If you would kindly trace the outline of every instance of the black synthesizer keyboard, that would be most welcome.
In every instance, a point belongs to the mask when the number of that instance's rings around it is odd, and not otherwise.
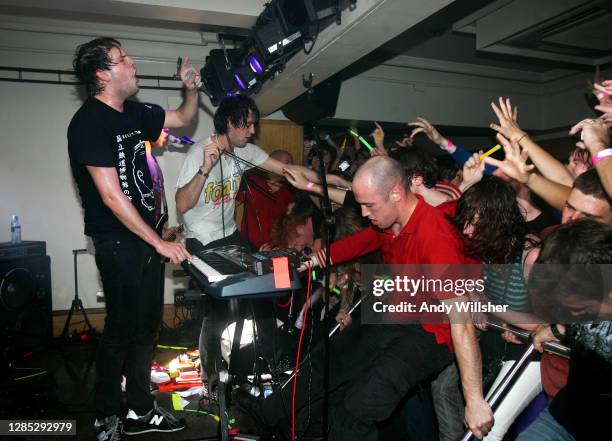
[[[297,271],[300,261],[298,253],[285,250],[276,250],[261,252],[251,252],[242,247],[231,245],[207,250],[193,255],[191,260],[183,262],[182,266],[189,275],[193,278],[204,293],[217,298],[256,297],[271,297],[284,295],[290,290],[302,288]],[[290,288],[276,288],[275,284],[272,259],[276,257],[286,257],[289,265]]]

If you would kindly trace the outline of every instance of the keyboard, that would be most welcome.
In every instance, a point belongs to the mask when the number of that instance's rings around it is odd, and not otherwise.
[[[302,288],[297,271],[300,262],[297,252],[280,250],[252,253],[244,248],[236,246],[225,246],[198,253],[189,261],[182,262],[183,268],[196,282],[204,294],[210,295],[217,298],[256,297],[272,297],[284,295],[290,290]],[[284,288],[280,289],[275,287],[272,257],[286,257],[289,264],[290,284],[292,288]]]

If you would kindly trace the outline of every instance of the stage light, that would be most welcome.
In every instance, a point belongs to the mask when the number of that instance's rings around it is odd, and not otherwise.
[[[248,64],[252,71],[254,73],[258,75],[263,75],[264,71],[263,65],[260,61],[257,56],[253,55],[249,55],[247,59]]]
[[[250,89],[256,84],[257,80],[250,66],[245,64],[237,68],[234,73],[234,79],[237,85],[244,91],[246,91]]]

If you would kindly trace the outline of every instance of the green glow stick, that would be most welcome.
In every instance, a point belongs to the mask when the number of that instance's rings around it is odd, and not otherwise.
[[[373,147],[360,135],[356,132],[352,130],[349,130],[350,133],[355,136],[359,138],[359,139],[366,147],[369,150],[370,154],[373,150]]]

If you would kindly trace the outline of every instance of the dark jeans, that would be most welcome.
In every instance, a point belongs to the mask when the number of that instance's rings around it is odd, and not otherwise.
[[[206,381],[212,374],[221,371],[221,361],[220,346],[221,332],[231,321],[235,320],[238,313],[238,299],[222,300],[216,299],[210,296],[204,296],[202,297],[204,315],[199,340],[199,349],[202,362],[202,380]],[[189,252],[193,254],[197,252],[228,245],[236,245],[245,247],[250,250],[249,244],[243,238],[237,229],[233,234],[225,238],[214,241],[204,245],[196,239],[190,237],[186,241],[186,247]]]
[[[96,264],[100,273],[106,305],[105,327],[97,348],[95,393],[96,403],[96,415],[98,419],[113,415],[119,415],[121,391],[120,382],[122,373],[126,378],[127,406],[141,416],[153,408],[153,399],[150,393],[150,372],[154,343],[159,331],[163,301],[163,294],[160,289],[161,265],[160,257],[153,248],[141,240],[133,240],[94,240]]]
[[[376,423],[388,418],[406,394],[423,381],[432,379],[452,361],[452,356],[446,345],[437,345],[434,335],[423,330],[420,326],[392,325],[363,325],[355,328],[350,327],[330,342],[330,392],[338,391],[344,397],[329,410],[332,415],[329,436],[330,440],[339,441],[350,440],[373,441],[378,439]],[[309,368],[303,368],[299,375],[296,396],[296,410],[306,406],[309,394],[312,401],[323,398],[323,350],[322,345],[312,352],[312,379],[306,378]],[[262,401],[262,411],[268,423],[274,425],[291,410],[283,407],[283,403],[291,403],[292,385]]]

